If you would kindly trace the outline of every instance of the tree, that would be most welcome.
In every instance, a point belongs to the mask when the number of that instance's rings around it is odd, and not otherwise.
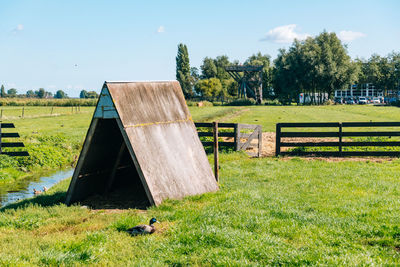
[[[28,90],[26,93],[26,97],[31,98],[32,98],[36,96],[33,90]]]
[[[262,85],[263,97],[266,98],[272,98],[274,97],[273,93],[271,89],[271,75],[270,56],[266,54],[262,56],[261,52],[256,53],[258,54],[254,54],[247,59],[244,63],[244,65],[262,65],[263,67],[261,80],[262,78]],[[254,74],[257,75],[259,74]]]
[[[226,80],[231,78],[231,77],[225,69],[227,66],[231,65],[228,56],[224,55],[220,56],[217,56],[215,60],[214,59],[214,64],[216,68],[216,78],[218,78],[222,83],[222,80]]]
[[[85,90],[81,90],[80,94],[80,98],[85,99],[83,98],[88,98],[88,92]]]
[[[46,90],[45,92],[44,88],[41,88],[37,91],[35,91],[35,95],[36,94],[38,98],[45,98],[46,96]]]
[[[61,99],[66,98],[68,97],[66,93],[64,91],[60,90],[58,90],[54,96],[54,98]]]
[[[97,92],[93,91],[89,91],[88,93],[88,97],[86,98],[93,98],[94,99],[99,97],[99,93],[98,95]]]
[[[195,88],[196,92],[202,96],[208,98],[214,98],[221,95],[220,94],[222,89],[222,86],[220,80],[216,78],[209,78],[211,79],[206,79],[200,80],[196,83]]]
[[[357,79],[358,65],[352,63],[345,47],[337,37],[335,33],[328,33],[324,30],[321,34],[314,38],[309,37],[304,41],[295,40],[287,52],[282,50],[275,61],[274,76],[273,80],[275,91],[279,94],[279,98],[283,101],[289,103],[294,99],[298,100],[299,93],[309,94],[312,104],[322,104],[325,92],[330,99],[335,89],[340,89],[353,82]]]
[[[200,67],[202,73],[201,78],[204,79],[208,79],[217,77],[217,68],[213,59],[207,57],[203,59],[203,63]]]
[[[10,97],[16,97],[17,95],[17,90],[14,88],[12,88],[7,91],[7,95]]]
[[[181,43],[178,46],[178,50],[176,58],[176,78],[179,82],[181,86],[183,93],[186,98],[191,96],[193,95],[192,84],[192,78],[191,78],[189,58],[187,46]]]
[[[6,93],[4,87],[4,85],[1,85],[0,93],[0,97],[6,97]]]

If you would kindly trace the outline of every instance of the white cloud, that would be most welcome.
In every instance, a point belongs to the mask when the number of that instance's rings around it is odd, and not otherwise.
[[[348,31],[344,30],[345,31],[340,31],[337,37],[343,41],[347,42],[351,42],[352,41],[366,36],[367,35],[361,32]]]
[[[11,31],[13,34],[17,34],[19,32],[24,30],[24,25],[20,24],[18,25]]]
[[[159,26],[158,30],[157,28],[157,33],[164,33],[165,31],[165,27],[161,25],[162,26]]]
[[[303,40],[310,36],[309,34],[303,34],[295,32],[295,30],[297,26],[296,24],[290,24],[288,25],[280,26],[272,29],[267,33],[265,37],[260,40],[263,41],[269,41],[277,43],[289,43],[293,42],[294,39]]]

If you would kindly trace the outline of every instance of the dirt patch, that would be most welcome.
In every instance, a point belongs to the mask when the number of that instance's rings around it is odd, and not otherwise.
[[[341,157],[343,158],[337,157],[301,157],[304,159],[309,160],[313,160],[317,159],[322,160],[333,162],[340,161],[360,161],[383,162],[391,161],[394,159],[390,157]],[[262,144],[262,148],[261,157],[270,157],[275,156],[276,135],[275,132],[263,132]],[[333,142],[337,141],[337,138],[282,138],[282,141],[287,142]],[[257,153],[258,149],[253,147],[246,150],[248,152]],[[280,151],[287,151],[294,148],[290,147],[282,147]],[[284,160],[288,160],[294,157],[283,157]],[[258,143],[254,139],[252,143]]]

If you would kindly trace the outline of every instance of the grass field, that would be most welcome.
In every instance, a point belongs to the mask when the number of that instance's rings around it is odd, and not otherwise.
[[[400,265],[400,208],[400,159],[393,160],[333,161],[275,158],[250,159],[243,153],[221,154],[220,192],[191,197],[182,200],[168,200],[158,207],[153,207],[145,211],[133,210],[92,210],[78,206],[67,207],[62,204],[69,181],[62,182],[45,195],[17,203],[0,210],[0,266],[58,265],[73,266],[85,265],[114,266],[136,265],[140,266],[159,265],[241,265]],[[259,107],[190,107],[194,121],[223,121],[262,124],[264,131],[273,131],[277,122],[314,121],[391,121],[399,119],[399,109],[391,107],[350,106],[296,107],[263,106]],[[47,166],[33,165],[39,169],[48,166],[70,164],[78,153],[94,110],[89,108],[77,114],[68,114],[57,116],[44,116],[48,108],[38,108],[35,117],[13,120],[32,154],[44,162]],[[139,223],[146,223],[154,215],[160,222],[158,232],[151,236],[129,237],[122,230]],[[0,158],[0,175],[12,175],[12,167],[4,168],[4,158]],[[25,169],[17,173],[26,173]]]
[[[144,211],[130,210],[91,210],[76,206],[68,207],[58,202],[64,198],[68,180],[62,183],[50,193],[9,207],[0,211],[0,266],[57,265],[75,266],[87,264],[103,266],[200,265],[316,265],[400,265],[400,213],[399,207],[400,185],[400,160],[385,162],[329,162],[317,160],[311,161],[299,159],[283,160],[271,158],[251,159],[241,152],[221,155],[221,191],[200,196],[189,197],[181,201],[166,201],[161,206]],[[154,215],[161,223],[157,225],[159,231],[151,236],[131,237],[122,231],[139,223],[145,223]]]
[[[29,175],[39,170],[49,170],[73,164],[81,148],[93,111],[95,107],[80,107],[80,111],[70,107],[53,107],[42,107],[26,106],[24,112],[24,118],[22,118],[22,107],[3,107],[3,122],[14,122],[16,126],[15,131],[19,132],[26,146],[32,157],[26,158],[12,159],[0,155],[0,183],[11,182],[16,179]],[[206,121],[235,122],[259,124],[263,125],[263,131],[274,131],[276,122],[311,121],[390,121],[399,118],[399,109],[395,107],[385,107],[363,106],[355,106],[259,106],[237,107],[189,107],[194,121]],[[3,130],[11,133],[14,129]]]

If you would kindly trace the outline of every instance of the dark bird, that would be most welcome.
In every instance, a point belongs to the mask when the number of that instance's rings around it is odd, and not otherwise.
[[[153,224],[157,222],[156,218],[151,218],[153,219],[150,219],[149,225],[138,225],[127,230],[125,231],[134,236],[145,234],[151,234],[155,232],[156,230]]]
[[[36,190],[35,188],[33,189],[34,195],[38,195],[42,193],[42,191],[38,190]]]

